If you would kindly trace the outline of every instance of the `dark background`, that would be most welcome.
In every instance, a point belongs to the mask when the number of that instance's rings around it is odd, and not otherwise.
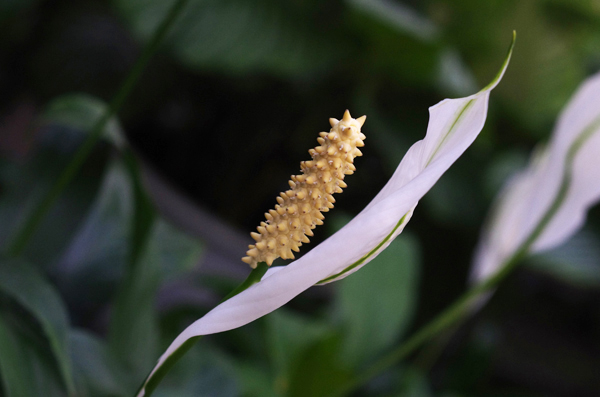
[[[126,135],[142,167],[170,185],[147,189],[169,220],[192,217],[180,206],[159,198],[161,190],[171,190],[195,203],[200,222],[186,228],[203,242],[203,255],[194,277],[162,278],[151,302],[160,329],[156,353],[190,321],[210,309],[248,270],[237,259],[251,240],[246,236],[261,220],[315,142],[319,132],[328,129],[328,117],[340,118],[346,108],[356,117],[366,114],[364,156],[356,160],[357,168],[331,214],[331,226],[360,211],[383,186],[410,145],[424,136],[428,119],[427,108],[445,98],[474,94],[496,75],[515,29],[519,37],[504,81],[492,92],[488,120],[480,137],[421,202],[405,232],[419,259],[413,284],[412,307],[404,334],[417,329],[466,290],[471,258],[490,204],[507,176],[525,164],[532,148],[549,137],[557,115],[581,81],[600,69],[600,2],[591,0],[455,1],[351,1],[191,0],[120,111],[114,129]],[[71,1],[5,0],[0,5],[0,241],[4,246],[40,195],[46,191],[84,137],[85,123],[114,96],[172,1]],[[563,247],[528,260],[500,287],[487,306],[448,337],[430,345],[405,363],[400,373],[378,379],[355,395],[453,395],[592,396],[600,393],[600,212],[595,208],[584,230]],[[91,155],[76,181],[28,246],[25,257],[42,268],[65,301],[72,326],[101,340],[109,338],[112,307],[126,270],[89,248],[79,248],[97,260],[103,270],[68,278],[69,249],[77,251],[74,239],[102,189],[100,181],[120,151],[104,140]],[[280,395],[308,395],[295,377],[283,386],[275,375],[252,389],[248,367],[254,361],[270,375],[276,372],[264,357],[264,320],[240,330],[207,339],[195,367],[179,378],[179,395],[266,395],[269,384]],[[286,308],[309,325],[337,319],[336,286],[309,290]],[[223,382],[201,382],[192,374],[213,369],[212,360],[221,362]],[[333,231],[326,221],[306,250]],[[327,337],[310,348],[326,351]],[[90,395],[109,393],[99,385]],[[289,364],[302,369],[300,357]]]

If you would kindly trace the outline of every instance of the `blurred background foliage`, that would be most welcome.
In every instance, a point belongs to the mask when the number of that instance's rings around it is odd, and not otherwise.
[[[324,227],[318,229],[309,249],[363,208],[388,179],[408,147],[426,133],[428,107],[447,97],[466,96],[484,86],[497,72],[514,28],[519,37],[507,75],[492,95],[488,120],[480,137],[422,201],[406,231],[378,259],[353,276],[329,286],[310,289],[282,309],[240,329],[202,339],[167,376],[156,396],[326,396],[441,310],[466,288],[471,256],[489,205],[506,177],[524,164],[533,145],[548,138],[558,113],[581,81],[600,69],[600,0],[331,0],[190,0],[121,110],[108,122],[103,137],[71,184],[67,186],[19,258],[2,257],[0,265],[0,375],[6,396],[131,396],[169,342],[191,322],[208,311],[249,272],[240,260],[253,230],[307,154],[330,117],[340,117],[347,107],[356,117],[367,113],[365,153]],[[0,244],[5,250],[21,225],[49,189],[128,74],[134,62],[174,0],[2,0],[0,6]],[[476,317],[353,393],[358,396],[444,395],[593,396],[600,390],[600,211],[593,208],[586,228],[562,247],[530,259],[500,289]]]

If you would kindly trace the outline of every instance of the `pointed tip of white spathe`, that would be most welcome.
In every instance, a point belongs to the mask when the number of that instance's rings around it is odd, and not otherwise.
[[[445,99],[430,107],[429,110],[430,114],[435,109],[442,106],[448,102],[467,100],[473,99],[480,96],[489,94],[489,92],[497,86],[502,79],[507,69],[510,62],[515,44],[516,38],[516,31],[513,32],[512,40],[509,46],[507,54],[500,69],[494,78],[482,89],[478,92],[470,96],[462,98]]]
[[[508,67],[512,55],[516,40],[517,35],[515,30],[513,30],[512,40],[509,46],[507,54],[500,70],[495,77],[487,86],[483,88],[480,92],[488,91],[496,87],[503,77]]]

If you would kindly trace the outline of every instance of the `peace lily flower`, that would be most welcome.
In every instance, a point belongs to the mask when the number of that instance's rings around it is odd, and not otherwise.
[[[508,266],[513,264],[524,255],[547,250],[560,244],[570,237],[583,225],[588,208],[600,199],[600,72],[583,82],[561,114],[548,146],[534,153],[529,167],[514,176],[507,184],[499,196],[495,210],[485,231],[475,256],[472,278],[476,281],[488,280]]]
[[[400,234],[411,217],[418,202],[445,172],[473,142],[483,127],[487,114],[489,94],[503,77],[511,56],[515,37],[513,33],[513,40],[501,69],[494,80],[480,92],[469,97],[444,100],[429,109],[430,119],[425,138],[417,142],[409,149],[390,180],[371,202],[352,220],[336,233],[297,260],[285,266],[269,268],[263,276],[259,273],[255,280],[248,279],[241,292],[226,300],[188,327],[175,339],[162,356],[140,389],[138,397],[150,394],[167,370],[185,351],[198,336],[222,332],[243,326],[277,309],[311,286],[339,280],[355,272],[374,258]],[[261,263],[253,272],[261,272]],[[262,263],[262,271],[266,270],[266,264]]]

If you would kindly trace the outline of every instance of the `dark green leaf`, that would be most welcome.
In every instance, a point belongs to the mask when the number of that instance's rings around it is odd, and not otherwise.
[[[350,0],[349,3],[357,10],[378,20],[394,29],[411,36],[423,42],[427,42],[435,40],[439,35],[439,31],[433,22],[409,7],[402,4],[380,0]]]
[[[27,358],[25,351],[26,347],[22,345],[15,331],[8,324],[0,312],[0,373],[2,377],[4,389],[6,396],[10,397],[31,396],[35,396],[35,386],[32,380],[34,376],[33,364]]]
[[[80,397],[107,396],[128,396],[127,390],[137,381],[128,376],[125,369],[108,353],[108,349],[104,342],[97,337],[82,330],[73,330],[70,334],[71,355],[74,366],[77,385]]]
[[[429,384],[426,376],[420,371],[411,368],[407,368],[404,372],[402,378],[402,387],[401,385],[402,393],[397,396],[400,397],[424,397],[433,396],[433,393]]]
[[[285,389],[288,385],[278,383],[277,381],[274,382],[269,372],[269,369],[254,362],[249,362],[237,361],[235,364],[236,371],[243,395],[248,396],[275,397],[279,397],[283,394],[275,392],[277,390]]]
[[[85,132],[90,132],[101,116],[105,113],[108,106],[106,103],[99,99],[87,94],[68,94],[53,99],[50,103],[47,104],[42,113],[42,123],[49,124],[55,124]],[[124,133],[117,118],[114,115],[106,124],[103,134],[103,136],[116,145],[120,147],[124,146]]]
[[[88,214],[58,265],[56,277],[71,306],[77,311],[88,312],[106,304],[115,288],[118,280],[122,275],[126,266],[127,256],[127,237],[131,234],[133,213],[133,197],[132,187],[124,166],[120,161],[113,161],[105,175],[99,193]]]
[[[129,262],[126,274],[118,292],[112,315],[110,334],[110,345],[113,352],[129,365],[132,372],[138,379],[142,379],[153,365],[159,353],[159,336],[157,312],[155,308],[155,296],[160,284],[169,278],[174,278],[197,263],[202,249],[202,245],[161,220],[155,220],[154,210],[142,187],[135,159],[128,157],[128,162],[131,179],[134,185],[135,209],[133,232],[131,238]]]
[[[138,379],[142,379],[155,360],[159,352],[158,339],[159,341],[157,312],[154,308],[154,298],[160,284],[161,277],[160,264],[158,255],[159,247],[153,244],[156,233],[153,213],[147,213],[147,201],[138,194],[134,194],[134,212],[132,233],[129,238],[127,266],[116,297],[112,313],[109,338],[110,350],[127,365],[131,374]],[[138,189],[134,189],[134,193],[140,193]]]
[[[361,270],[336,284],[337,290],[336,301],[341,313],[344,335],[343,346],[344,362],[354,366],[375,356],[399,339],[409,322],[415,310],[420,260],[417,241],[409,235],[403,234],[392,242],[388,248]]]
[[[317,342],[308,348],[304,350],[302,355],[296,360],[290,379],[288,396],[292,397],[299,396],[323,397],[329,396],[341,386],[347,383],[352,377],[352,373],[347,362],[343,361],[340,354],[340,347],[341,341],[338,335],[332,335]]]
[[[203,336],[201,335],[197,336],[191,337],[181,344],[173,353],[166,357],[161,366],[151,373],[141,386],[144,387],[146,395],[150,395],[158,385],[164,377],[174,366],[194,345]],[[224,300],[240,293],[259,281],[266,272],[268,268],[265,262],[260,262],[257,267],[258,268],[253,269],[247,279],[230,293]]]
[[[111,333],[111,345],[114,351],[124,358],[135,368],[139,371],[138,375],[143,377],[152,365],[158,356],[158,342],[157,313],[154,306],[156,293],[160,283],[166,279],[175,277],[185,270],[189,270],[198,260],[202,250],[201,244],[178,231],[174,229],[163,221],[159,220],[154,224],[145,249],[131,276],[127,278],[118,297],[113,314]]]
[[[0,372],[4,381],[5,394],[9,396],[29,396],[62,397],[66,395],[64,386],[54,357],[46,346],[39,343],[39,338],[28,330],[23,328],[25,324],[20,322],[18,316],[12,316],[8,313],[1,313],[0,318],[0,328],[2,328],[0,338]],[[11,344],[10,348],[7,343]]]
[[[369,42],[363,55],[369,60],[368,65],[372,72],[377,74],[384,73],[396,79],[406,85],[432,86],[437,82],[442,56],[441,46],[439,42],[439,31],[433,22],[409,8],[396,3],[379,1],[354,0],[350,2],[352,7],[351,20],[353,27],[353,31],[360,32],[361,39]]]
[[[331,65],[345,52],[344,47],[336,44],[335,30],[323,29],[331,16],[314,14],[318,8],[311,8],[299,3],[284,3],[274,0],[249,1],[241,0],[191,0],[185,9],[169,41],[173,52],[177,58],[190,67],[222,73],[233,73],[265,71],[280,75],[292,75],[308,73],[326,68]],[[133,29],[140,37],[147,38],[154,29],[169,2],[154,2],[149,0],[123,1],[116,1],[118,8],[131,24]],[[323,17],[323,25],[315,24],[315,18]],[[322,36],[328,36],[328,40],[324,40]]]
[[[173,369],[152,395],[156,397],[187,396],[233,397],[241,395],[238,389],[240,385],[234,370],[234,363],[230,357],[203,343],[199,343],[189,351]]]
[[[278,392],[283,393],[287,391],[286,389],[289,384],[291,374],[296,362],[305,351],[327,335],[331,333],[331,329],[324,323],[306,318],[281,309],[270,314],[267,318],[268,327],[267,329],[268,335],[269,349],[275,374],[275,384]]]
[[[44,129],[40,136],[37,149],[25,163],[0,163],[0,184],[2,191],[0,197],[0,244],[8,246],[24,222],[32,213],[70,160],[74,151],[81,143],[82,134],[62,127]],[[86,164],[86,171],[78,176],[62,193],[58,200],[39,226],[23,254],[25,258],[50,271],[88,210],[96,194],[104,170],[106,152],[100,148]]]
[[[71,362],[68,352],[68,341],[69,323],[66,310],[63,305],[62,299],[51,284],[41,275],[37,269],[25,262],[16,260],[0,260],[0,291],[16,301],[32,314],[42,327],[47,337],[60,369],[65,384],[71,395],[75,392]]]

